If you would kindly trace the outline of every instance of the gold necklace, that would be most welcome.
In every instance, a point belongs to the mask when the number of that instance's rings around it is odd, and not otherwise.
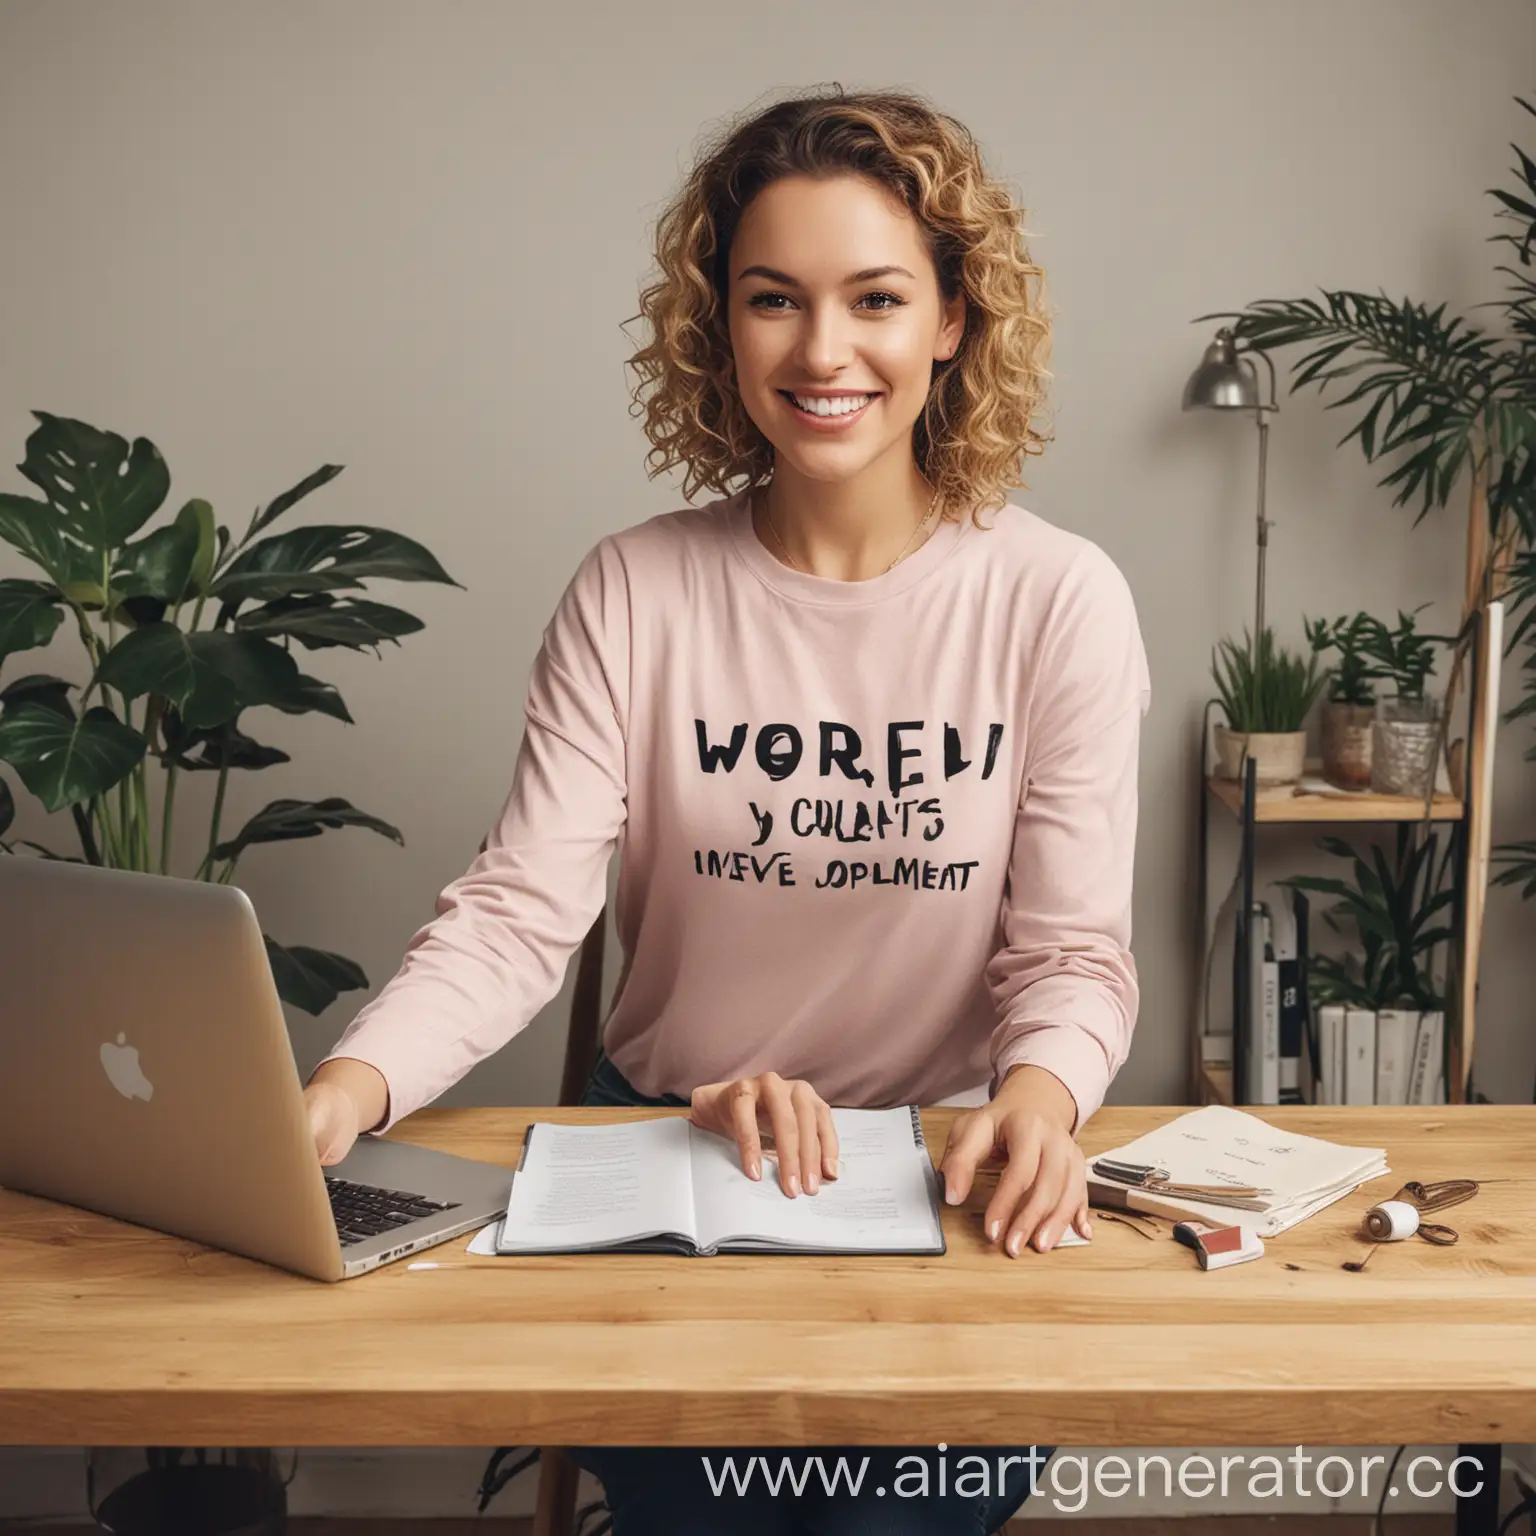
[[[939,493],[936,488],[926,513],[916,526],[904,547],[882,574],[890,571],[908,555],[919,535],[927,525],[937,505]],[[766,499],[767,491],[762,487],[764,519],[772,536],[792,568],[807,574],[794,558],[785,545],[774,524]]]

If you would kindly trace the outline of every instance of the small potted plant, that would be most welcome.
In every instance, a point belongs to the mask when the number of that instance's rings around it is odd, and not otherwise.
[[[1323,776],[1329,783],[1346,790],[1362,790],[1370,788],[1375,697],[1374,682],[1385,674],[1372,664],[1366,650],[1382,627],[1379,621],[1362,612],[1347,619],[1304,621],[1305,633],[1315,655],[1336,651],[1339,660],[1329,668],[1328,692],[1320,713]]]
[[[1426,604],[1408,614],[1399,610],[1397,627],[1391,629],[1376,623],[1366,639],[1367,654],[1380,664],[1380,676],[1395,684],[1395,694],[1380,700],[1373,725],[1371,788],[1378,793],[1422,798],[1430,793],[1438,764],[1441,715],[1440,698],[1426,692],[1426,683],[1435,666],[1436,647],[1445,643],[1445,637],[1418,634],[1415,616]]]
[[[1246,628],[1241,646],[1229,638],[1221,640],[1211,666],[1228,724],[1214,728],[1218,777],[1240,779],[1247,758],[1254,758],[1257,788],[1273,790],[1299,782],[1305,763],[1305,718],[1327,683],[1327,673],[1320,671],[1316,653],[1305,659],[1275,645],[1273,632],[1266,626],[1256,648]]]

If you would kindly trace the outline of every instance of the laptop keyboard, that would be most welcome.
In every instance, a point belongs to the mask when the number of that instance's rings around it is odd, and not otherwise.
[[[360,1184],[327,1174],[325,1180],[342,1247],[358,1243],[421,1218],[457,1208],[457,1202],[439,1203],[413,1193]]]

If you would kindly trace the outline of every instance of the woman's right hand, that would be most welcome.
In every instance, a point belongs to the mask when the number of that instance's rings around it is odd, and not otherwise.
[[[342,1161],[359,1135],[359,1112],[357,1103],[349,1091],[334,1081],[314,1080],[302,1091],[319,1162],[327,1167]]]
[[[815,1195],[821,1180],[838,1177],[838,1141],[829,1106],[807,1081],[786,1079],[771,1071],[758,1076],[715,1083],[693,1089],[689,1120],[703,1128],[736,1140],[745,1173],[754,1180],[760,1180],[764,1132],[772,1136],[781,1190],[792,1199],[802,1191]]]
[[[388,1118],[390,1103],[388,1082],[377,1068],[356,1058],[342,1057],[321,1061],[302,1092],[320,1163],[329,1166],[342,1160],[362,1132],[376,1130]]]

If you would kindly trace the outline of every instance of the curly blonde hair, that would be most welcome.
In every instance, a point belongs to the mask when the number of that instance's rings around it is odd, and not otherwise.
[[[1011,190],[986,172],[970,131],[914,94],[896,91],[848,92],[838,86],[784,99],[722,133],[704,153],[657,224],[656,257],[662,277],[641,292],[639,316],[649,320],[652,338],[625,365],[637,374],[630,414],[644,413],[649,478],[683,464],[685,500],[701,489],[727,496],[737,479],[754,489],[772,475],[773,448],[746,412],[736,387],[727,321],[728,253],[745,208],[762,189],[782,177],[856,175],[894,193],[921,228],[946,303],[963,290],[968,308],[965,332],[955,356],[940,364],[913,433],[914,462],[937,492],[943,517],[957,521],[959,508],[1000,509],[1009,487],[1026,485],[1019,473],[1025,456],[1040,453],[1049,438],[1034,429],[1044,401],[1050,338],[1042,269],[1031,262]]]

